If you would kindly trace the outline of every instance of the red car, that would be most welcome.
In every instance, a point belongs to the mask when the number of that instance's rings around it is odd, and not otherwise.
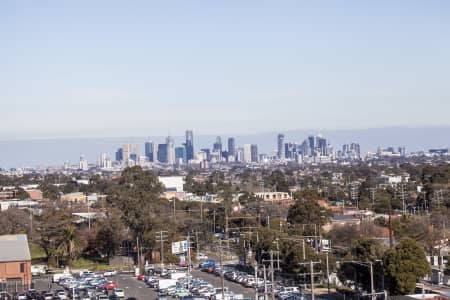
[[[137,276],[137,280],[145,280],[145,276],[147,276],[145,274],[141,274]]]
[[[103,289],[106,290],[113,290],[119,286],[115,283],[116,282],[110,281],[109,282],[104,285],[103,284]]]

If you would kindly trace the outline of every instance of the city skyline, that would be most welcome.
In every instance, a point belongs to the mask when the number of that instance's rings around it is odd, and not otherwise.
[[[354,130],[346,131],[342,130],[320,131],[316,130],[276,131],[252,135],[236,134],[220,134],[223,144],[227,147],[227,137],[234,137],[236,146],[246,143],[258,144],[260,153],[269,153],[277,148],[274,141],[278,132],[283,132],[290,141],[300,142],[309,135],[321,133],[329,138],[331,143],[340,145],[354,141],[359,141],[362,152],[375,151],[379,147],[387,147],[404,145],[410,151],[418,151],[433,148],[449,148],[449,134],[450,126],[435,128],[404,128],[398,127],[364,130]],[[0,141],[0,167],[8,167],[50,165],[58,164],[64,161],[76,162],[80,155],[84,155],[91,161],[97,159],[99,153],[106,153],[114,160],[117,147],[125,143],[137,143],[141,145],[141,150],[145,155],[145,142],[153,141],[155,147],[164,142],[167,135],[160,136],[148,136],[97,138],[36,139],[32,140]],[[195,152],[205,147],[210,147],[217,135],[211,135],[195,134]],[[178,146],[184,143],[186,138],[182,131],[172,136]]]
[[[117,160],[118,155],[117,148],[127,144],[138,144],[139,152],[133,157],[146,156],[151,161],[158,162],[158,146],[164,147],[167,136],[148,137],[98,138],[13,141],[0,141],[0,168],[18,167],[50,166],[59,165],[63,162],[78,163],[77,159],[82,155],[90,162],[97,160],[102,152],[111,160]],[[334,150],[342,150],[341,146],[347,144],[350,151],[351,143],[359,142],[360,146],[359,153],[365,153],[369,151],[376,152],[378,148],[386,149],[393,146],[396,151],[398,147],[406,147],[408,153],[431,149],[449,148],[448,141],[448,134],[450,127],[438,128],[416,128],[412,129],[398,128],[388,128],[376,130],[352,131],[283,131],[288,148],[282,147],[291,156],[294,149],[306,149],[302,142],[310,135],[322,135],[334,146]],[[228,150],[229,145],[234,146],[237,155],[237,148],[247,144],[257,144],[258,152],[269,155],[279,150],[277,143],[277,136],[280,132],[271,132],[266,134],[254,135],[220,135],[223,150]],[[203,149],[208,148],[213,149],[217,135],[198,135],[192,130],[187,130],[192,132],[194,155]],[[173,135],[175,157],[185,157],[186,134]],[[179,149],[181,145],[183,150]]]
[[[202,1],[175,6],[165,3],[153,4],[138,1],[135,5],[99,1],[94,4],[85,2],[20,3],[0,2],[0,37],[9,45],[0,49],[0,101],[2,112],[1,140],[11,139],[80,137],[165,135],[167,128],[180,133],[188,126],[200,134],[213,134],[230,132],[251,134],[273,130],[279,131],[310,128],[317,130],[332,129],[356,129],[390,126],[448,126],[450,88],[446,82],[450,61],[448,56],[450,41],[442,28],[449,28],[448,2],[426,3],[402,1],[365,3],[354,1],[326,4],[297,2],[269,3],[219,3]],[[433,109],[433,113],[424,114],[424,105]]]

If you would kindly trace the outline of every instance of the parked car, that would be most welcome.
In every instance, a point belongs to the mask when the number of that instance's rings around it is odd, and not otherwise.
[[[19,300],[27,300],[27,295],[24,293],[19,293],[16,295],[16,299]]]
[[[197,258],[197,260],[208,260],[209,258],[208,256],[202,253],[198,253]]]
[[[107,277],[117,275],[117,271],[115,270],[109,270],[105,272],[104,272],[103,276]]]
[[[142,280],[140,281],[144,280],[146,275],[144,274],[140,274],[137,276],[137,280]]]
[[[42,296],[41,299],[44,300],[52,300],[53,296],[54,295],[50,292],[44,292],[43,294],[42,292]]]
[[[120,289],[116,288],[115,290],[114,288],[113,295],[119,298],[125,298],[125,293],[123,289]]]
[[[102,288],[105,290],[113,290],[118,287],[116,283],[112,281],[107,282],[106,284],[104,284]]]
[[[66,300],[68,299],[67,294],[63,291],[59,291],[54,295],[57,296],[62,300]]]

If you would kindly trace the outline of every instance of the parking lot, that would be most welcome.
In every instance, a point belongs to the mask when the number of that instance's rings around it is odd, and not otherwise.
[[[257,286],[260,298],[263,294],[264,287],[260,281],[256,281],[253,275],[240,271],[233,265],[227,265],[222,268],[217,266],[197,268],[192,269],[188,280],[186,269],[179,268],[170,270],[151,269],[149,274],[143,274],[137,277],[129,273],[99,274],[89,271],[84,271],[79,274],[57,274],[52,276],[61,276],[56,279],[50,275],[37,276],[33,278],[33,287],[35,291],[28,294],[26,298],[16,300],[67,300],[71,299],[80,300],[147,300],[176,298],[185,299],[208,299],[215,300],[221,299],[223,293],[225,300],[244,299],[255,299]],[[278,299],[298,300],[307,298],[295,287],[285,287],[277,285],[275,289]],[[222,293],[222,283],[221,274],[223,268],[224,277],[223,284],[226,290]]]
[[[108,278],[117,283],[118,287],[125,291],[125,299],[149,300],[153,300],[157,298],[157,293],[151,289],[147,287],[145,283],[137,280],[135,276],[132,276],[128,274],[119,274]],[[52,282],[51,276],[39,276],[33,278],[34,286],[35,291],[49,291],[53,292],[64,287]]]
[[[230,289],[234,294],[241,294],[246,298],[250,298],[254,299],[255,297],[255,290],[252,288],[246,288],[239,284],[225,280],[224,281],[224,285]],[[209,282],[213,285],[218,287],[221,286],[221,277],[198,270],[194,270],[192,273],[194,277],[202,278]]]

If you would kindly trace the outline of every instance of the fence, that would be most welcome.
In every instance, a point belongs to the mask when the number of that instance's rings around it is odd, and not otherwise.
[[[0,282],[0,292],[5,292],[11,295],[22,292],[26,292],[30,289],[34,288],[34,282],[31,283],[31,285],[27,284],[23,284],[21,280],[8,280]]]

